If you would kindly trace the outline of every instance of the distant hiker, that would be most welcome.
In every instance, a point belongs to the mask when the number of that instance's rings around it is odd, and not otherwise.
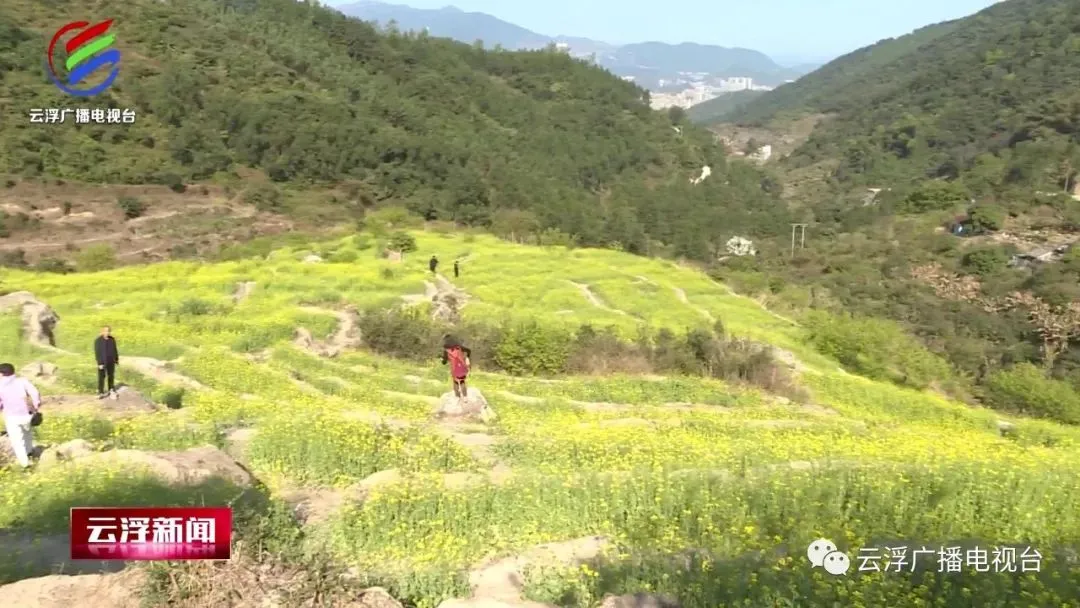
[[[454,277],[457,278],[459,277],[459,261],[455,260],[453,265]]]
[[[15,375],[14,365],[3,362],[0,366],[0,409],[3,415],[6,430],[17,462],[25,469],[30,466],[30,455],[34,453],[32,431],[35,419],[41,406],[40,392],[28,381]],[[28,395],[30,399],[29,405],[27,401]]]
[[[445,365],[449,362],[455,396],[459,399],[464,399],[468,396],[466,382],[471,366],[471,350],[462,344],[460,340],[450,335],[445,335],[444,339],[442,356],[441,361]]]
[[[436,270],[439,263],[437,257],[433,255],[429,262],[429,268],[431,273],[436,273]]]
[[[110,395],[116,400],[117,393],[114,387],[115,369],[119,362],[119,354],[116,340],[111,334],[111,329],[108,325],[101,329],[101,334],[95,339],[94,346],[95,357],[98,368],[98,395],[100,399]],[[106,393],[106,378],[107,382],[108,393]]]

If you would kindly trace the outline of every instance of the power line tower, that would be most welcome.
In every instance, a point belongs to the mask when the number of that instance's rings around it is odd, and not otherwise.
[[[802,223],[792,223],[791,251],[791,256],[793,259],[796,246],[796,232],[799,231],[800,235],[799,246],[800,250],[805,248],[805,230],[808,224]]]

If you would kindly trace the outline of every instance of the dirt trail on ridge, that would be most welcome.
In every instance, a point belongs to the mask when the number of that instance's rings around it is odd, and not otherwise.
[[[697,306],[691,303],[687,295],[683,289],[678,287],[672,287],[673,290],[677,298],[684,304],[693,308],[712,323],[715,323],[716,319],[708,310]]]
[[[568,280],[567,282],[576,287],[589,302],[595,307],[606,311],[625,316],[633,316],[625,311],[613,308],[600,299],[598,295],[594,293],[589,285]]]
[[[169,369],[169,363],[154,358],[134,356],[126,356],[121,358],[120,367],[131,369],[160,383],[179,386],[196,390],[204,390],[208,388],[198,381]],[[171,363],[178,363],[179,359]]]

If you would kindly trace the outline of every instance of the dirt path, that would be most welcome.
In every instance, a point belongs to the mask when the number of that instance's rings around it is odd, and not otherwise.
[[[355,309],[339,310],[308,306],[300,306],[301,311],[317,314],[329,314],[335,316],[338,320],[338,327],[328,340],[326,345],[331,351],[339,352],[346,349],[359,347],[361,343],[359,327],[359,315]]]
[[[196,390],[204,390],[208,388],[196,380],[182,374],[170,370],[166,362],[148,357],[126,356],[121,359],[120,367],[131,369],[160,383],[173,385]]]
[[[588,284],[573,282],[575,281],[566,281],[575,286],[590,303],[595,307],[606,311],[625,316],[632,316],[626,312],[609,306],[596,295]]]
[[[237,283],[233,296],[234,303],[239,303],[247,299],[253,292],[256,286],[256,282],[252,281],[248,281]]]
[[[673,287],[673,291],[680,302],[693,308],[712,323],[715,323],[716,319],[708,310],[697,306],[691,303],[687,295],[683,289],[678,287]]]
[[[425,302],[430,302],[439,294],[439,290],[436,285],[428,281],[424,281],[425,290],[423,294],[409,294],[401,296],[402,300],[408,305],[416,305]]]

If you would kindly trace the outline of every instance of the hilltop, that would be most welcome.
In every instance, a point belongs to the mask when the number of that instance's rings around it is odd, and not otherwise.
[[[651,90],[665,88],[661,82],[673,83],[691,73],[706,74],[708,78],[745,77],[753,78],[759,84],[776,85],[810,72],[817,66],[803,65],[796,68],[785,68],[761,52],[753,50],[692,43],[673,44],[657,42],[642,42],[617,45],[579,37],[543,35],[484,13],[463,11],[453,6],[436,9],[419,9],[402,5],[366,1],[341,5],[336,8],[345,14],[378,23],[385,27],[392,23],[402,31],[426,32],[433,36],[445,37],[471,44],[480,39],[489,49],[498,46],[511,50],[536,49],[559,44],[571,55],[588,59],[620,76],[634,76],[635,82]]]
[[[4,288],[27,291],[0,296],[0,347],[47,395],[38,440],[51,446],[29,474],[0,468],[0,537],[9,549],[0,559],[2,597],[24,608],[58,608],[76,601],[99,608],[312,605],[449,608],[479,604],[573,608],[676,600],[687,608],[747,603],[914,607],[929,604],[1072,605],[1080,588],[1074,561],[1080,522],[1080,436],[1076,428],[955,403],[931,391],[897,385],[938,375],[941,366],[908,338],[884,327],[786,319],[684,265],[611,251],[516,245],[490,237],[411,230],[415,250],[398,263],[383,255],[384,240],[402,235],[376,230],[219,264],[176,262],[65,276],[4,271]],[[230,563],[132,564],[116,575],[86,576],[104,565],[67,560],[67,508],[85,505],[234,505],[238,542]],[[932,549],[925,572],[854,573],[835,577],[807,563],[807,546],[823,536],[852,557],[899,540]],[[446,414],[447,372],[436,360],[441,333],[450,325],[474,349],[471,387],[485,396],[489,414],[481,420]],[[938,548],[962,545],[984,548],[990,565],[1002,546],[1016,546],[1017,564],[1039,552],[1039,572],[938,572]],[[119,401],[93,399],[92,338],[105,323],[112,325],[122,354],[119,380],[127,384]],[[45,344],[16,302],[53,308],[55,347]],[[888,380],[867,380],[874,364],[899,373]],[[425,260],[434,253],[444,262],[437,275],[428,273]]]
[[[709,126],[730,141],[754,140],[784,152],[765,169],[774,172],[795,215],[809,224],[806,248],[717,271],[740,289],[765,294],[776,307],[821,308],[900,320],[972,380],[987,399],[994,374],[1025,362],[1042,366],[1066,394],[1080,389],[1080,265],[1080,203],[1078,199],[1080,55],[1076,34],[1080,21],[1074,2],[1015,0],[995,5],[969,17],[935,25],[857,51],[735,109],[723,123]]]

